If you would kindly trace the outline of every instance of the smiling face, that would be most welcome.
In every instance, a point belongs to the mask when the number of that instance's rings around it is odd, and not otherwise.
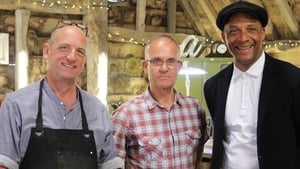
[[[224,30],[222,33],[222,37],[230,52],[234,56],[235,64],[240,70],[245,71],[249,69],[258,59],[261,55],[263,51],[263,41],[265,37],[265,30],[257,19],[246,13],[237,13],[232,15],[228,22],[225,25]]]
[[[47,78],[50,78],[58,80],[66,80],[75,81],[76,79],[82,71],[86,60],[86,56],[87,40],[84,34],[81,29],[73,25],[68,25],[70,26],[65,26],[56,30],[52,35],[49,41],[49,43],[45,43],[43,50],[43,57],[47,59],[49,68],[47,74]]]

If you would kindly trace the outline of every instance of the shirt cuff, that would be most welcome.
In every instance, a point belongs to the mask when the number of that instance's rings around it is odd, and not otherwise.
[[[98,168],[99,169],[124,169],[124,160],[119,157],[117,157],[113,159],[99,165]]]
[[[12,169],[18,169],[19,167],[19,165],[14,161],[8,157],[0,154],[0,166],[2,165],[7,168]]]

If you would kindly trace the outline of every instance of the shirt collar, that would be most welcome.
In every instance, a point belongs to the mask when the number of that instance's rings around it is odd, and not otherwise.
[[[239,68],[238,69],[234,63],[234,66],[232,78],[233,79],[235,79],[239,77],[243,74],[246,74],[252,77],[259,77],[263,71],[263,69],[265,61],[265,54],[263,51],[261,55],[259,58],[246,72],[242,72]]]
[[[146,91],[145,90],[144,96],[148,106],[151,108],[153,108],[155,106],[160,106],[160,104],[155,100],[153,98],[150,92],[149,85]],[[175,93],[174,105],[175,104],[181,105],[182,100],[180,96],[180,93],[175,90],[177,89],[174,89]]]
[[[43,88],[49,97],[53,100],[60,104],[61,102],[62,104],[62,102],[52,89],[47,81],[47,80],[45,77]],[[77,92],[76,94],[76,103],[74,103],[74,105],[78,103],[79,103],[78,94]],[[75,91],[78,92],[80,91]]]

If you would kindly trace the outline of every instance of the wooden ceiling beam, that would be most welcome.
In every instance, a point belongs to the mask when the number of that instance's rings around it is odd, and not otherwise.
[[[204,36],[208,35],[207,34],[203,26],[200,21],[200,17],[198,17],[198,16],[194,11],[190,4],[192,0],[178,0],[179,3],[183,9],[185,14],[186,14],[187,17],[190,21],[196,31],[197,32],[201,35]]]
[[[299,25],[289,5],[287,1],[279,0],[275,0],[276,3],[280,12],[286,23],[285,23],[288,27],[292,33],[295,38],[298,39],[300,38],[299,27]]]
[[[211,38],[213,39],[221,39],[221,34],[219,29],[216,25],[216,18],[217,14],[215,10],[214,11],[214,7],[211,4],[210,0],[200,0],[199,2],[202,8],[206,14],[208,18],[208,19],[210,22],[211,26],[214,30],[215,33],[209,36],[213,37]]]

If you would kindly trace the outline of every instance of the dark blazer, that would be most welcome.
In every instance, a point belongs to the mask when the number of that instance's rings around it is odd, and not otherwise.
[[[265,65],[264,65],[262,81],[259,99],[258,111],[257,134],[257,146],[258,158],[260,169],[300,169],[300,69],[289,63],[274,59],[266,53]],[[231,78],[233,71],[233,64],[230,65],[205,82],[204,89],[204,93],[208,108],[214,122],[213,148],[213,152],[211,164],[211,169],[220,169],[223,158],[223,143],[222,143],[224,136],[224,118],[227,95]]]

